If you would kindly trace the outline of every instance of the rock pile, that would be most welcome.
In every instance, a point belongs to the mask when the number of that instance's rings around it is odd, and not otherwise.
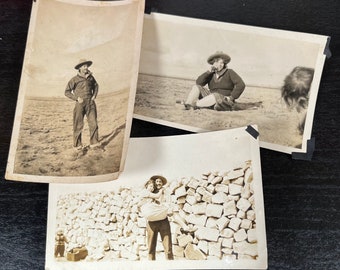
[[[224,173],[216,172],[203,173],[199,180],[192,177],[175,180],[170,182],[167,190],[171,199],[171,210],[181,217],[192,231],[184,231],[171,216],[169,217],[173,241],[173,250],[175,259],[204,260],[217,259],[256,259],[258,255],[256,227],[255,205],[251,161],[247,161],[243,166]],[[70,194],[60,197],[58,203],[57,223],[59,227],[63,228],[69,243],[67,249],[85,246],[89,254],[86,260],[106,260],[119,259],[134,260],[147,259],[146,229],[146,219],[142,217],[138,206],[139,196],[142,187],[121,187],[119,191],[114,191]],[[162,243],[157,243],[157,251],[162,253]]]

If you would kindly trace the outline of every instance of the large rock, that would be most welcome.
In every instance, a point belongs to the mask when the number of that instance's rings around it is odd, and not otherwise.
[[[237,218],[232,218],[229,223],[228,226],[230,228],[234,230],[235,231],[237,231],[239,228],[241,223],[241,219],[236,217]]]
[[[189,260],[204,260],[206,259],[206,255],[195,245],[191,244],[188,244],[184,250],[185,258]]]
[[[222,192],[218,192],[212,196],[212,203],[218,204],[222,204],[225,203],[228,199],[228,197],[226,193]]]
[[[178,188],[175,190],[175,196],[178,198],[188,195],[187,194],[185,186],[182,186]]]
[[[255,244],[249,243],[245,241],[241,241],[243,242],[236,242],[233,244],[233,248],[236,253],[252,256],[253,257],[258,255],[258,248],[256,242]]]
[[[227,216],[236,215],[237,213],[236,205],[235,201],[231,200],[232,201],[229,201],[225,203],[224,204],[224,215]]]
[[[220,234],[219,230],[217,229],[203,227],[199,227],[195,233],[195,236],[200,240],[204,240],[217,242],[218,239]]]
[[[229,186],[225,184],[217,184],[215,187],[215,191],[218,192],[223,192],[227,194],[228,194],[229,190]]]
[[[208,251],[209,255],[210,256],[214,256],[218,258],[221,258],[222,255],[221,248],[222,247],[221,242],[210,242],[208,243],[209,253]]]
[[[240,226],[241,228],[246,229],[248,230],[252,228],[252,221],[247,219],[243,219]]]
[[[214,217],[218,218],[221,217],[223,212],[224,208],[222,205],[214,204],[208,204],[206,210],[206,215],[209,217]]]
[[[232,195],[236,195],[241,194],[242,190],[242,186],[237,184],[232,183],[232,184],[229,185],[229,194]]]
[[[212,201],[212,197],[213,195],[212,193],[207,191],[206,189],[204,193],[202,196],[202,201],[209,203],[213,202]]]
[[[222,229],[221,236],[221,237],[230,238],[232,238],[234,234],[234,230],[230,229],[231,228],[227,228],[223,230]]]
[[[247,238],[247,234],[245,230],[243,229],[238,230],[236,233],[235,231],[234,238],[236,242],[240,242],[246,240]]]
[[[218,175],[219,176],[215,176],[211,181],[211,184],[214,185],[221,183],[223,179],[223,177]]]
[[[234,241],[234,239],[232,238],[223,238],[222,243],[222,247],[223,247],[227,248],[232,249]]]
[[[186,245],[193,242],[193,238],[190,234],[186,235],[187,234],[181,234],[183,235],[179,235],[177,238],[178,244],[179,246],[184,248]]]
[[[191,205],[193,205],[197,203],[197,197],[194,195],[189,195],[187,196],[186,197],[186,202],[190,204]]]
[[[219,231],[221,231],[226,228],[230,221],[227,217],[223,216],[216,221],[217,228],[218,226]]]
[[[207,203],[205,202],[201,203],[198,203],[192,206],[192,213],[195,214],[204,214],[206,213]]]
[[[212,228],[216,228],[217,226],[217,221],[218,219],[214,217],[209,217],[207,220],[206,225],[205,223],[205,227]]]
[[[256,217],[255,211],[254,210],[250,210],[248,211],[247,212],[247,219],[252,220],[250,221],[254,221]]]
[[[195,225],[201,226],[205,226],[207,220],[207,216],[203,215],[197,215],[192,214],[188,215],[186,219],[187,223],[191,223]]]
[[[228,173],[225,179],[235,179],[240,177],[244,175],[244,173],[243,169],[235,169],[237,170],[233,170]]]
[[[194,178],[191,178],[188,184],[188,187],[195,189],[197,189],[199,186],[200,181]]]
[[[245,212],[251,207],[251,203],[246,199],[242,198],[240,198],[236,205],[237,208]]]
[[[197,244],[197,247],[206,255],[207,255],[209,250],[208,247],[208,241],[204,240],[199,240]]]
[[[256,243],[257,241],[257,234],[256,229],[249,229],[247,232],[247,239],[249,243]]]
[[[176,257],[183,258],[184,256],[184,248],[180,246],[176,245],[173,245],[173,255]]]

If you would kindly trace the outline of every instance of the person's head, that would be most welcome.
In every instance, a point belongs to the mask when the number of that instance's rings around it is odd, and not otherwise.
[[[213,61],[213,66],[215,67],[216,71],[220,71],[226,67],[226,65],[225,61],[221,58],[215,58]]]
[[[281,95],[286,104],[291,108],[295,108],[298,112],[307,107],[308,103],[309,94],[310,88],[313,78],[314,73],[314,69],[305,67],[295,67],[290,74],[285,77],[284,83],[281,89]]]
[[[155,188],[158,190],[162,188],[167,182],[167,179],[164,177],[159,175],[155,175],[151,177],[150,180],[153,180],[155,184]]]
[[[294,109],[299,113],[301,118],[298,126],[298,130],[301,135],[303,134],[305,125],[306,117],[306,110],[308,106],[309,97],[309,93],[314,73],[314,69],[305,67],[298,66],[293,69],[290,74],[287,75],[281,88],[281,95],[288,108]]]
[[[163,183],[162,179],[158,178],[155,180],[155,185],[157,189],[159,189],[163,187]]]
[[[217,51],[217,52],[213,54],[208,57],[207,62],[212,65],[219,71],[226,67],[228,63],[229,63],[231,59],[229,55],[226,54],[221,51]]]
[[[63,235],[63,230],[62,229],[58,229],[57,231],[57,235]]]
[[[88,69],[92,64],[94,62],[90,61],[89,61],[85,59],[80,59],[79,63],[75,66],[75,70],[76,69],[81,73],[87,73]]]
[[[153,192],[155,188],[155,184],[154,180],[151,180],[151,179],[147,181],[145,185],[145,187],[148,191]]]
[[[88,72],[88,67],[90,67],[86,64],[84,64],[81,66],[80,67],[78,70],[80,73],[85,74]]]

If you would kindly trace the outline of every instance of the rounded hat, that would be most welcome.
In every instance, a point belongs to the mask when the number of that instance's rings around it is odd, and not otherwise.
[[[80,59],[79,62],[75,67],[75,69],[79,69],[82,65],[87,64],[89,66],[91,66],[93,62],[85,59]]]
[[[159,175],[155,175],[151,177],[150,176],[150,180],[154,180],[155,181],[157,179],[161,179],[164,186],[167,182],[167,179],[164,177]]]
[[[209,64],[213,64],[215,58],[219,58],[223,59],[225,64],[229,63],[231,59],[231,57],[230,56],[226,54],[221,51],[218,51],[208,57],[207,61]]]

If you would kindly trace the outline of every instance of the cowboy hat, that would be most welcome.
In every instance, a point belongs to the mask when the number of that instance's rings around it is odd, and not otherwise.
[[[207,61],[209,64],[213,64],[214,63],[214,59],[219,58],[223,59],[225,64],[229,63],[231,59],[231,57],[230,56],[226,54],[221,51],[218,51],[208,57]]]
[[[159,175],[155,175],[151,177],[150,176],[150,180],[156,181],[154,180],[159,179],[161,179],[164,186],[167,182],[167,179],[164,177]]]
[[[88,66],[88,67],[92,65],[93,62],[91,61],[89,61],[85,59],[80,59],[79,62],[75,67],[75,69],[79,69],[82,65],[87,64]]]

